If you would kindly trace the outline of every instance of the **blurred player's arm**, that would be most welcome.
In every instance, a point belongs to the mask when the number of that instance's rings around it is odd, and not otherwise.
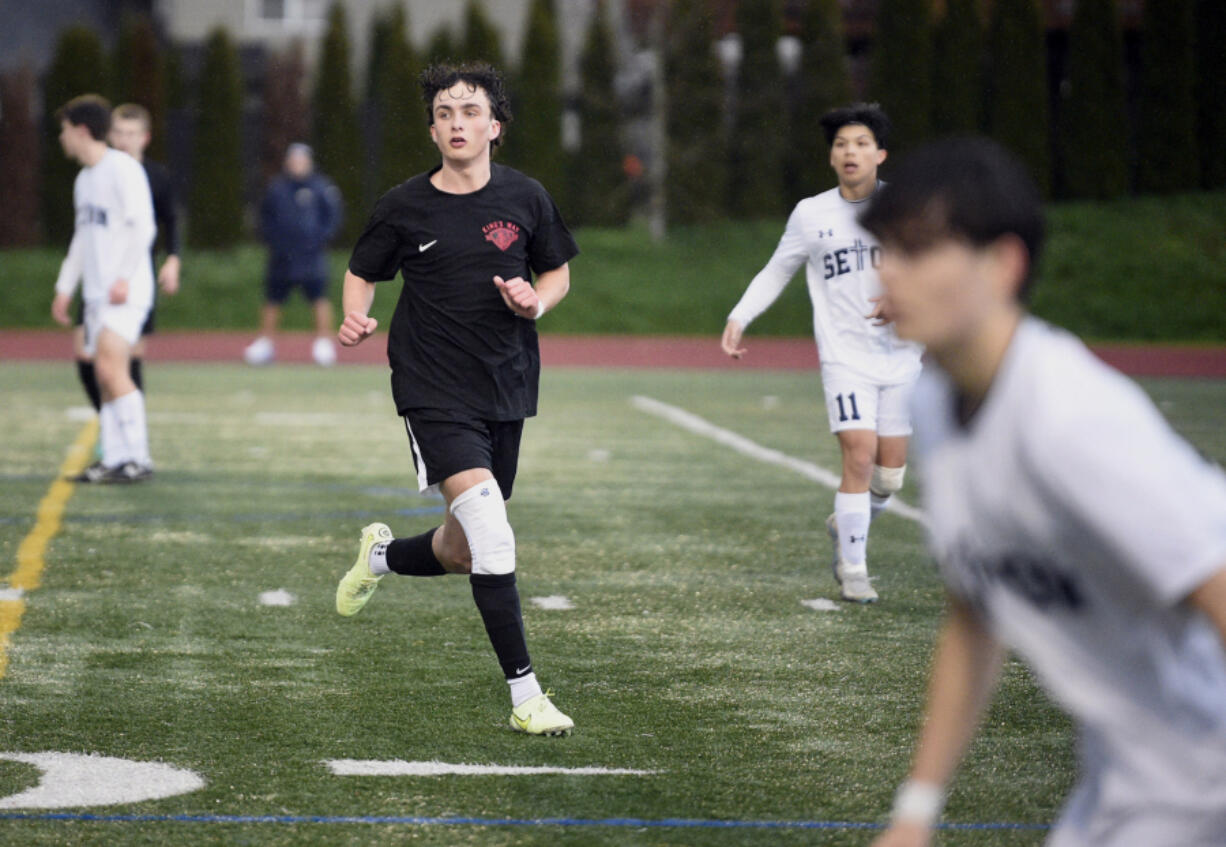
[[[1226,563],[1217,572],[1198,588],[1189,595],[1188,602],[1194,607],[1202,611],[1215,627],[1225,647],[1226,645]]]
[[[873,843],[874,847],[927,847],[931,842],[933,828],[940,814],[944,792],[976,730],[981,716],[995,688],[1003,661],[1003,650],[970,607],[951,595],[937,644],[930,676],[924,721],[908,778],[899,791],[889,828]]]
[[[346,269],[342,294],[342,309],[344,316],[338,332],[338,341],[343,346],[349,347],[356,346],[375,332],[379,322],[368,314],[374,300],[375,284],[367,281]]]
[[[181,264],[180,259],[181,244],[177,202],[172,182],[168,177],[160,187],[159,193],[154,195],[154,207],[158,230],[162,233],[167,254],[157,274],[157,282],[166,295],[175,295],[179,289]]]
[[[72,299],[83,273],[80,240],[75,233],[67,254],[61,265],[55,286],[55,294],[51,308],[51,315],[56,322],[64,326],[71,326],[72,321],[69,312]]]
[[[741,345],[743,332],[755,318],[772,305],[807,258],[808,253],[803,234],[799,205],[792,213],[775,251],[766,265],[753,279],[729,316],[721,340],[721,349],[732,358],[740,358],[746,351]]]
[[[535,287],[519,276],[506,281],[501,276],[494,276],[493,280],[508,308],[522,317],[530,319],[539,319],[544,313],[553,309],[567,295],[570,285],[569,264],[565,263],[559,267],[540,273],[537,277]]]

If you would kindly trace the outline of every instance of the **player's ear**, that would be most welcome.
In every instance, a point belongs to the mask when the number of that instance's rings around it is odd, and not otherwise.
[[[501,132],[501,122],[494,118],[491,122],[491,132],[490,136],[491,140],[498,138]]]
[[[879,166],[884,163],[884,162],[888,156],[888,151],[884,148],[879,148],[876,154],[876,162],[877,166]]]
[[[1007,232],[987,247],[996,272],[994,276],[1001,289],[1000,294],[1008,299],[1016,299],[1023,283],[1028,276],[1030,265],[1030,257],[1027,247],[1020,237]]]

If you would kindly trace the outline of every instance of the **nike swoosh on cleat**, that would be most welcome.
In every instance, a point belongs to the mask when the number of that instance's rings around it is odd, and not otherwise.
[[[432,241],[425,244],[419,244],[418,248],[420,252],[424,252],[429,249],[437,243],[437,239]]]

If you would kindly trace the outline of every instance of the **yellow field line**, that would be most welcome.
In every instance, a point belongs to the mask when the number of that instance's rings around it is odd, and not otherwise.
[[[13,634],[19,627],[26,605],[23,595],[39,587],[45,564],[44,555],[50,541],[59,530],[64,509],[75,488],[75,484],[64,479],[80,472],[89,461],[98,431],[97,419],[89,422],[76,437],[54,481],[38,505],[35,525],[21,542],[17,551],[17,566],[7,579],[7,589],[0,597],[0,680],[4,677],[7,670],[9,645]]]

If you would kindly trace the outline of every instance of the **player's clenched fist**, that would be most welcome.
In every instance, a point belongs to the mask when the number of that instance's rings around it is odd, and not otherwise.
[[[350,347],[355,346],[373,334],[378,326],[378,321],[374,318],[358,312],[350,312],[345,317],[338,331],[338,341],[343,346]]]
[[[521,277],[515,277],[509,280],[505,280],[499,276],[494,276],[493,280],[507,305],[512,311],[526,318],[534,319],[540,316],[540,310],[541,301],[532,285]]]

